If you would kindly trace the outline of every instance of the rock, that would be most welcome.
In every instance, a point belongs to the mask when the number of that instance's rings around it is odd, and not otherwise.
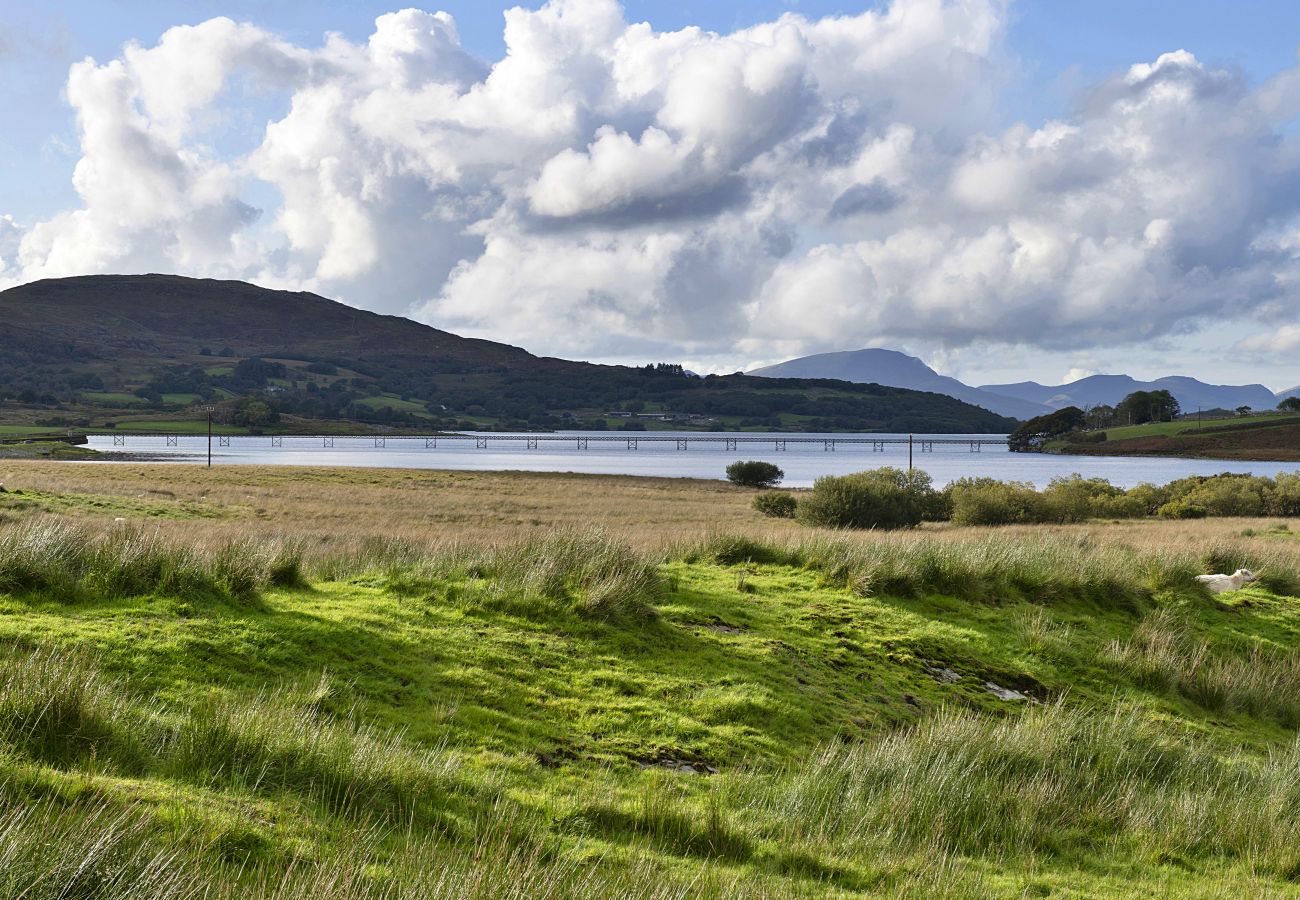
[[[1015,702],[1031,700],[1029,696],[1017,691],[999,686],[994,683],[985,681],[984,685],[985,689],[1001,700]]]
[[[939,667],[927,666],[926,671],[934,678],[941,683],[949,684],[959,682],[962,677],[958,672],[946,667]]]

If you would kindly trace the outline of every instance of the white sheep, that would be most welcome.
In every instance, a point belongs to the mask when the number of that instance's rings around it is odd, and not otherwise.
[[[1257,580],[1257,576],[1249,570],[1243,568],[1237,570],[1233,575],[1215,574],[1196,576],[1196,580],[1207,588],[1211,593],[1216,594],[1239,590],[1246,584]]]

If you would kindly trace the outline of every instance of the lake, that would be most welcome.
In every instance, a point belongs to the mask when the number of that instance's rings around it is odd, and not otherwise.
[[[230,437],[228,447],[213,439],[213,465],[227,464],[540,471],[722,479],[726,465],[741,458],[773,461],[786,472],[784,486],[810,486],[817,477],[886,466],[907,467],[907,445],[887,444],[883,452],[873,452],[870,444],[843,444],[844,439],[907,438],[903,435],[705,433],[628,432],[564,432],[573,442],[540,441],[534,450],[522,442],[503,442],[500,434],[471,435],[487,440],[487,448],[479,448],[474,440],[439,439],[434,449],[419,437],[388,437],[380,448],[372,437],[336,437],[331,448],[319,437],[284,436],[275,447],[270,436]],[[1076,472],[1088,477],[1101,477],[1126,488],[1142,482],[1164,483],[1188,475],[1233,472],[1267,475],[1300,469],[1300,463],[1159,458],[1012,454],[1003,447],[985,445],[979,453],[970,452],[968,443],[934,445],[933,453],[919,450],[922,439],[999,440],[1001,435],[915,435],[914,465],[930,473],[938,487],[963,476],[987,476],[1003,480],[1029,481],[1042,488],[1052,477]],[[178,436],[171,447],[166,437],[124,434],[125,444],[115,445],[112,435],[92,435],[88,447],[99,451],[140,454],[156,461],[197,462],[206,461],[207,436]],[[726,449],[724,444],[698,441],[707,437],[760,438],[765,442]],[[789,443],[784,451],[775,449],[777,440],[815,438],[818,443]],[[839,441],[833,451],[824,450],[822,439]],[[581,437],[592,438],[586,449],[576,449]],[[686,440],[686,449],[678,449],[672,437]],[[639,440],[635,449],[630,448],[625,439]]]

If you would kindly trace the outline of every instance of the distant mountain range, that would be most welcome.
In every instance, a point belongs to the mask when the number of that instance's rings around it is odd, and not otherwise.
[[[812,355],[757,369],[748,374],[763,377],[796,378],[830,378],[945,394],[1002,415],[1026,419],[1071,405],[1081,407],[1116,404],[1133,391],[1169,390],[1185,410],[1249,407],[1258,410],[1271,409],[1286,396],[1300,396],[1300,386],[1275,394],[1262,384],[1239,385],[1212,385],[1187,376],[1169,376],[1144,383],[1126,375],[1094,375],[1055,387],[1030,381],[1010,384],[988,384],[975,387],[938,373],[917,358],[889,349],[867,349]]]
[[[1003,415],[1021,419],[1031,418],[1051,411],[1042,403],[969,386],[953,378],[940,375],[919,359],[897,351],[885,349],[863,349],[812,355],[753,370],[748,375],[773,378],[826,378],[861,383],[874,383],[882,385],[943,394]]]
[[[1134,391],[1167,390],[1177,399],[1184,412],[1193,412],[1197,409],[1235,409],[1245,405],[1257,410],[1273,409],[1281,398],[1261,384],[1235,386],[1208,384],[1187,376],[1171,376],[1144,382],[1125,375],[1094,375],[1063,385],[1047,386],[1034,382],[986,385],[980,389],[1038,403],[1056,410],[1070,405],[1082,408],[1104,404],[1112,406]]]

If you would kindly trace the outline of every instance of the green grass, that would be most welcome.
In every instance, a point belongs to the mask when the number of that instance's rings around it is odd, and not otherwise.
[[[304,539],[187,547],[147,528],[95,534],[37,521],[0,527],[0,887],[0,894],[33,896],[392,897],[1164,896],[1289,895],[1300,868],[1297,727],[1300,723],[1300,598],[1258,587],[1214,600],[1201,592],[1191,576],[1231,557],[1272,573],[1294,572],[1297,556],[1281,541],[1195,549],[1170,559],[1053,536],[851,542],[820,534],[781,546],[723,533],[649,561],[601,535],[569,531],[493,548],[372,542],[345,556]],[[1018,689],[1032,701],[1001,701],[985,684]]]
[[[201,398],[200,394],[188,393],[166,393],[161,395],[163,403],[170,405],[188,405],[198,402]]]
[[[1199,422],[1193,417],[1171,422],[1152,423],[1130,426],[1123,426],[1105,429],[1107,440],[1118,440],[1156,435],[1174,435],[1197,429],[1212,429],[1224,427],[1239,427],[1246,425],[1282,424],[1291,421],[1300,421],[1294,413],[1278,413],[1254,415],[1247,417],[1220,419],[1206,419]]]
[[[357,401],[358,405],[376,410],[383,409],[390,409],[396,412],[410,412],[423,415],[427,414],[426,404],[402,399],[394,395],[385,395],[369,397]]]

